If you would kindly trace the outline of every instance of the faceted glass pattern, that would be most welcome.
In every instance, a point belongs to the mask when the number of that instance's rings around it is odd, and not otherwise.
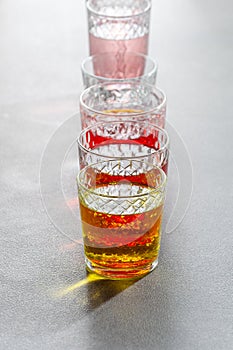
[[[143,36],[149,33],[150,13],[150,6],[151,2],[147,0],[126,0],[89,0],[87,3],[89,32],[93,34],[94,36],[110,40],[127,40]]]
[[[85,204],[89,208],[95,211],[100,211],[108,214],[121,215],[138,214],[160,206],[164,202],[166,177],[163,171],[151,164],[136,160],[128,159],[123,160],[113,160],[101,162],[87,166],[80,173],[78,178],[79,190],[79,197]],[[106,178],[111,179],[107,186],[100,186]],[[142,178],[143,174],[143,184],[140,185],[138,178]]]
[[[125,82],[123,83],[103,83],[92,86],[83,91],[80,97],[80,107],[82,128],[85,128],[98,122],[102,122],[116,120],[122,121],[123,120],[146,121],[164,128],[165,124],[166,108],[166,99],[165,95],[161,90],[143,82]]]
[[[167,174],[167,167],[169,155],[169,140],[167,132],[165,130],[147,122],[137,122],[131,121],[123,122],[115,121],[113,122],[99,123],[88,128],[82,131],[78,140],[80,169],[88,165],[110,159],[119,159],[130,158],[139,160],[143,162],[152,163],[162,168]]]

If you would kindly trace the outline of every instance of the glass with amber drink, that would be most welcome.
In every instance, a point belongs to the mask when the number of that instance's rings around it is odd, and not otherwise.
[[[166,110],[166,97],[162,90],[143,81],[131,81],[115,82],[114,80],[111,82],[101,83],[91,86],[83,91],[80,97],[80,105],[81,123],[83,129],[98,122],[111,121],[115,120],[124,121],[128,120],[139,121],[147,121],[160,127],[164,128],[165,124]]]
[[[123,158],[102,161],[85,166],[79,173],[77,179],[85,256],[87,269],[98,274],[111,279],[138,278],[153,270],[157,266],[160,247],[161,227],[165,195],[166,175],[160,167],[141,159]]]

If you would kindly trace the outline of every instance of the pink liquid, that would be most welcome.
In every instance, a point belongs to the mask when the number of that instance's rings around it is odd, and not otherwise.
[[[147,54],[148,48],[148,34],[144,34],[144,36],[134,38],[125,40],[117,40],[105,39],[97,37],[90,33],[89,37],[90,43],[90,55],[107,52],[115,53],[116,60],[113,61],[95,62],[94,67],[95,74],[101,76],[120,79],[125,78],[130,78],[142,75],[144,68],[144,60],[141,60],[141,62],[135,62],[134,57],[127,56],[127,63],[123,55],[127,52],[137,52]]]
[[[134,38],[126,40],[112,40],[106,39],[99,37],[97,37],[90,33],[89,39],[90,41],[90,54],[93,55],[98,53],[111,52],[115,52],[116,54],[119,52],[127,52],[125,51],[134,52],[139,52],[145,54],[147,54],[148,50],[148,34],[144,34],[144,36]]]

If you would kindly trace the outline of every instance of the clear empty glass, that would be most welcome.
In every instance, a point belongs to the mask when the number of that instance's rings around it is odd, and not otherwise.
[[[151,0],[87,0],[86,3],[88,18],[88,20],[90,55],[93,55],[97,53],[110,52],[116,53],[129,51],[132,52],[139,52],[147,54],[148,50],[148,41],[150,20]]]
[[[157,63],[150,57],[146,55],[138,53],[128,52],[116,54],[112,52],[103,53],[90,56],[83,60],[81,67],[82,71],[83,83],[84,87],[86,88],[92,85],[103,82],[111,82],[114,78],[114,81],[119,83],[123,81],[135,80],[142,81],[155,85],[158,67]]]
[[[161,90],[147,83],[135,81],[131,82],[113,83],[103,83],[92,86],[84,90],[80,97],[80,108],[82,128],[85,128],[98,122],[117,120],[136,120],[134,121],[144,120],[164,128],[166,112],[166,96]]]

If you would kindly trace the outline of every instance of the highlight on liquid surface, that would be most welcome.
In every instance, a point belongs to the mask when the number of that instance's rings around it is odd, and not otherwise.
[[[162,195],[153,193],[153,188],[141,184],[143,179],[143,175],[138,175],[138,183],[132,184],[130,181],[124,180],[113,183],[107,183],[106,178],[102,185],[95,188],[95,193],[98,192],[100,196],[93,196],[90,191],[83,196],[80,196],[80,208],[82,224],[85,254],[89,264],[94,270],[95,268],[98,273],[115,278],[133,277],[150,271],[152,263],[157,260],[160,246],[160,236],[163,206],[163,200]],[[101,196],[110,194],[114,196],[124,195],[125,199],[119,198],[113,199]],[[125,197],[131,196],[145,194],[145,196],[134,197],[133,200]]]

